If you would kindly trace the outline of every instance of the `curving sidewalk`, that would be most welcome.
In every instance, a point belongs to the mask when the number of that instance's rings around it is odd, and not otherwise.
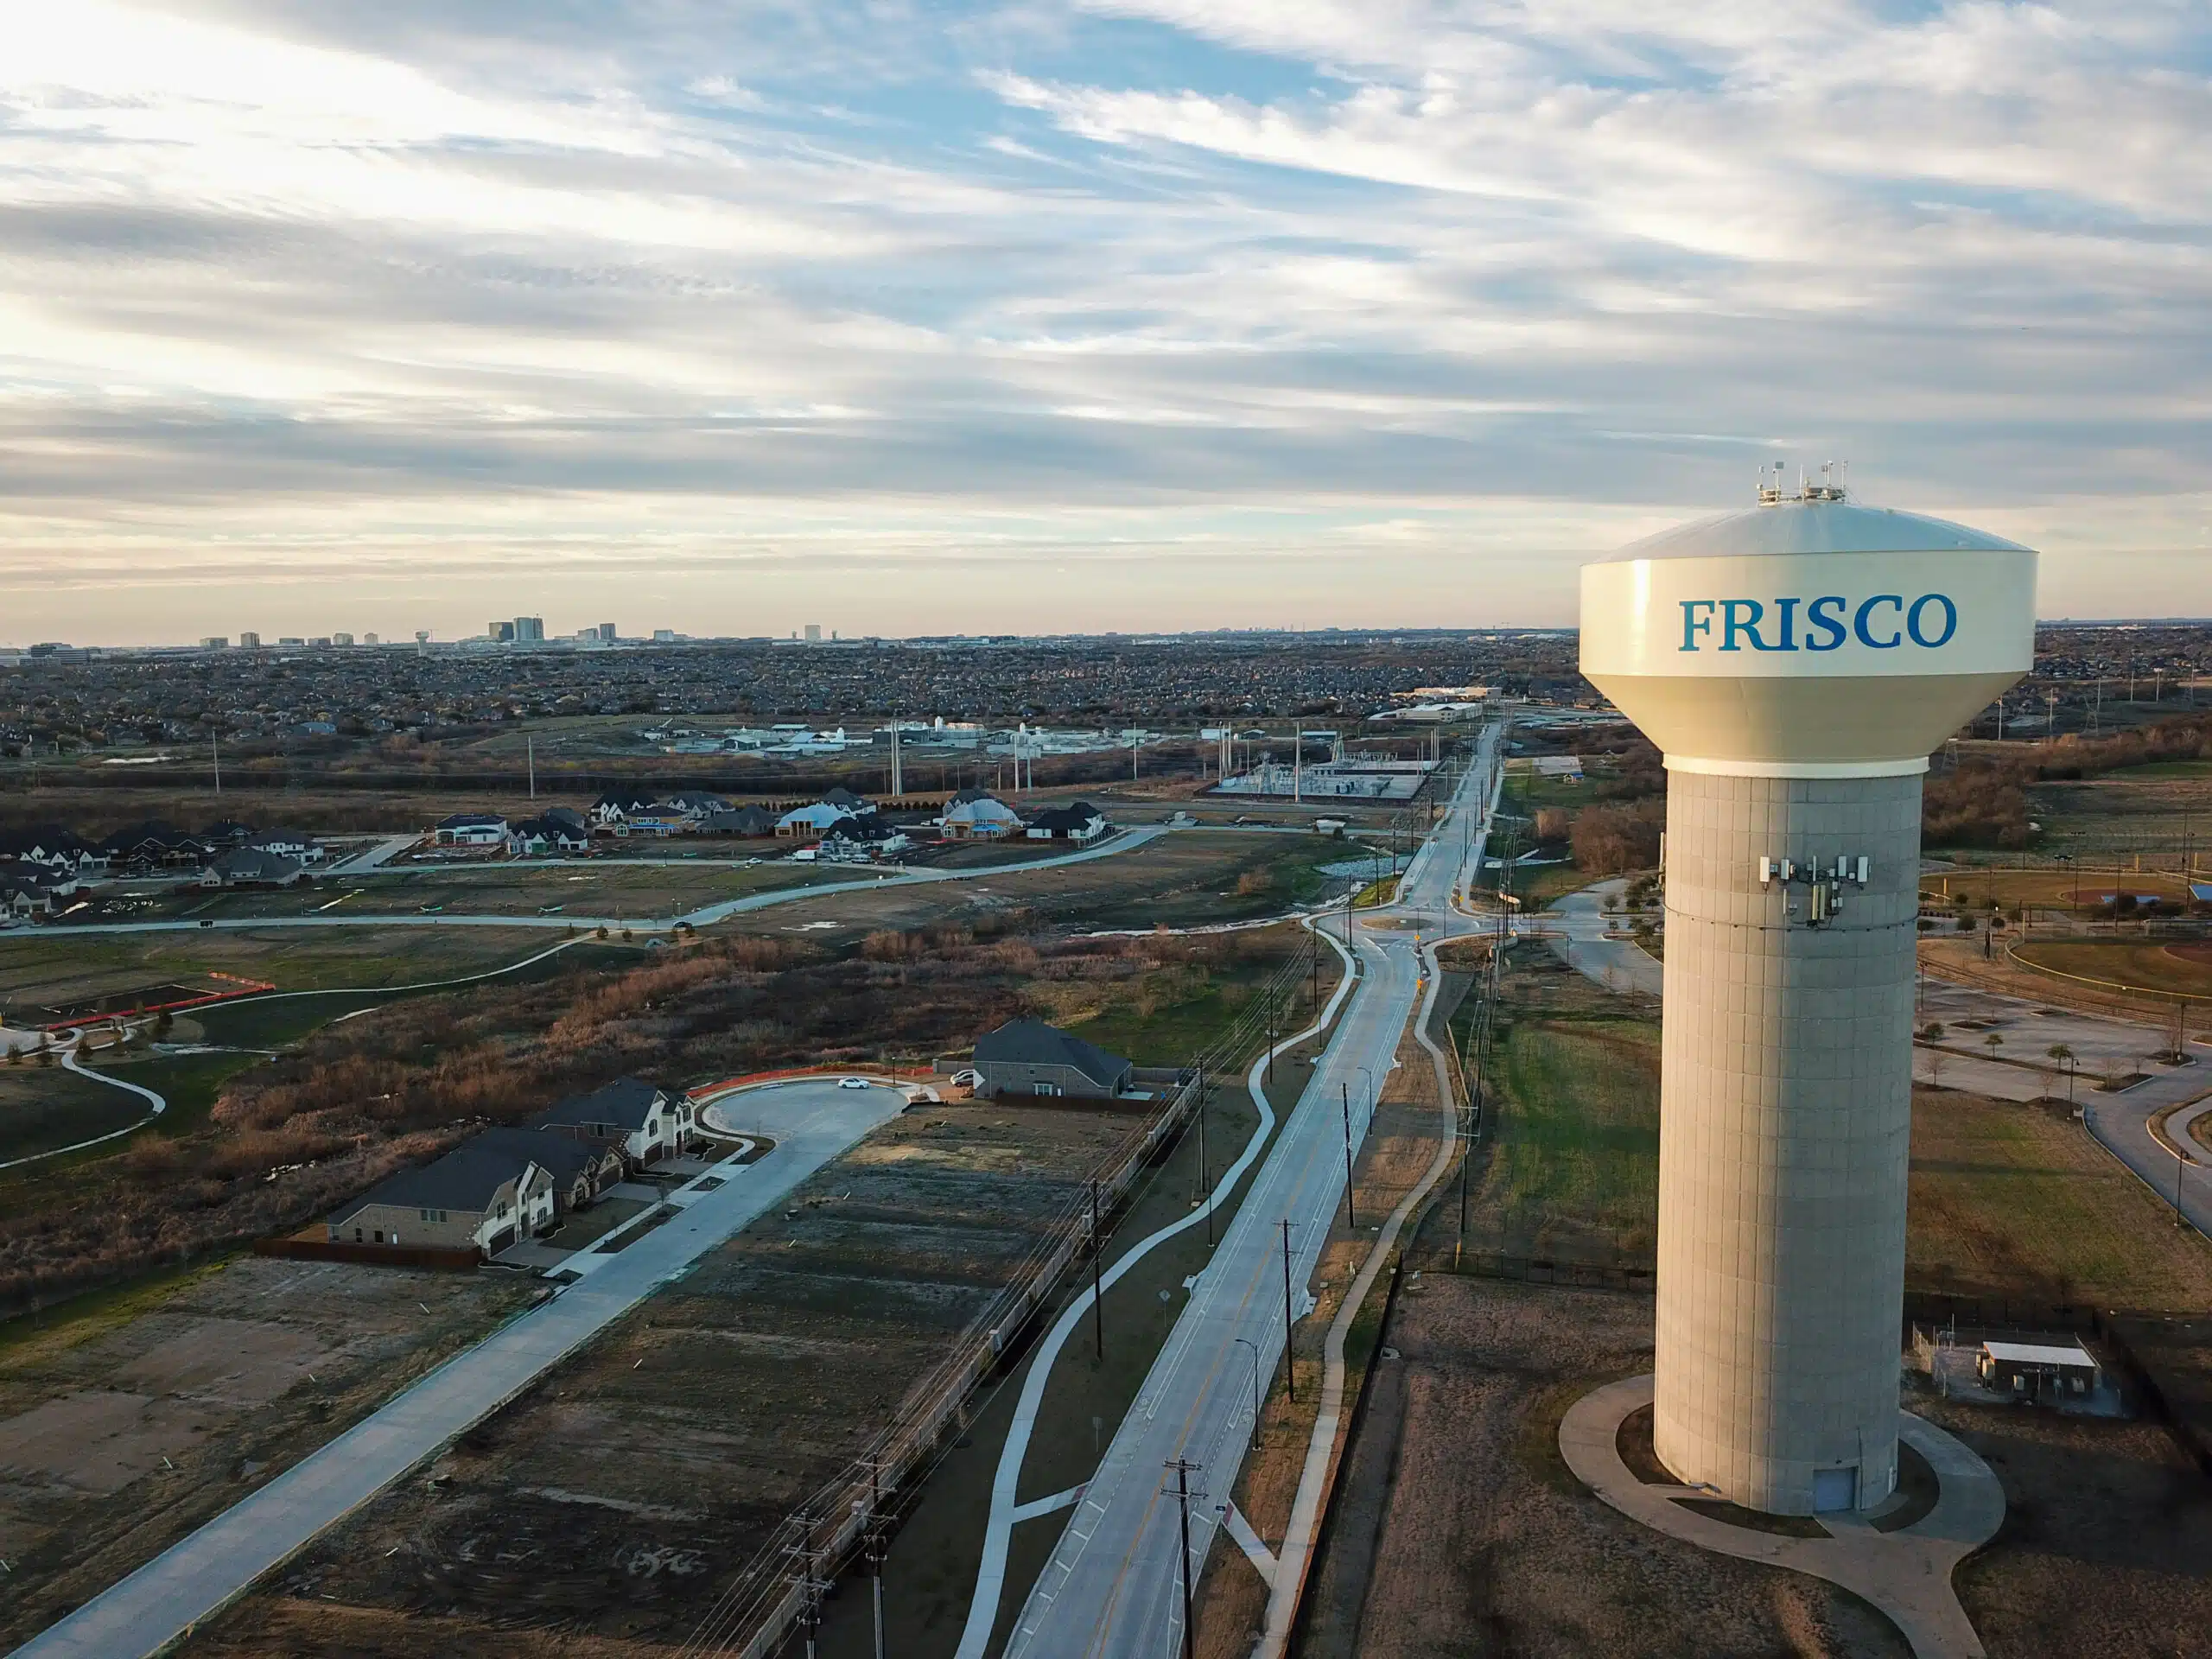
[[[79,1027],[69,1047],[60,1052],[64,1069],[94,1081],[140,1096],[149,1102],[151,1109],[145,1116],[125,1127],[80,1141],[1,1161],[0,1171],[82,1150],[127,1136],[156,1120],[167,1109],[166,1098],[150,1088],[79,1065],[76,1055],[83,1036]],[[387,987],[344,988],[302,991],[261,993],[226,1001],[219,1006],[227,1008],[246,1003],[302,997],[402,994],[477,982],[518,971],[583,941],[571,938],[506,966],[448,979]]]
[[[1618,1448],[1621,1423],[1653,1399],[1653,1377],[1648,1374],[1599,1387],[1571,1407],[1560,1425],[1559,1446],[1570,1471],[1609,1506],[1653,1529],[1719,1554],[1804,1573],[1840,1586],[1880,1608],[1906,1637],[1918,1659],[1984,1659],[1985,1649],[1952,1588],[1952,1574],[1958,1563],[1996,1535],[2006,1506],[2001,1484],[1979,1456],[1945,1430],[1900,1408],[1898,1435],[1927,1459],[1940,1480],[1938,1501],[1923,1519],[1892,1532],[1881,1532],[1857,1512],[1816,1516],[1831,1536],[1816,1538],[1783,1535],[1736,1526],[1675,1501],[1694,1492],[1690,1487],[1646,1484],[1627,1468]]]
[[[1064,1310],[1033,1356],[995,1474],[983,1553],[956,1659],[982,1659],[996,1622],[1002,1600],[1013,1526],[1028,1516],[1016,1500],[1020,1478],[1046,1388],[1063,1348],[1093,1306],[1094,1294],[1086,1289]],[[1313,1025],[1283,1039],[1253,1061],[1246,1083],[1261,1119],[1236,1160],[1223,1171],[1205,1205],[1141,1239],[1103,1273],[1100,1288],[1109,1289],[1156,1247],[1208,1219],[1215,1213],[1214,1198],[1222,1190],[1233,1190],[1262,1154],[1277,1121],[1264,1089],[1263,1073],[1268,1059],[1328,1028],[1359,979],[1355,961],[1339,941],[1316,929],[1343,960],[1344,970],[1335,991]]]
[[[1262,1641],[1255,1651],[1257,1659],[1280,1659],[1287,1651],[1308,1570],[1344,1414],[1347,1365],[1345,1351],[1350,1332],[1405,1225],[1450,1169],[1458,1141],[1456,1097],[1446,1056],[1429,1036],[1428,1027],[1442,982],[1433,944],[1421,952],[1428,967],[1428,990],[1415,1010],[1414,1033],[1434,1065],[1442,1119],[1437,1152],[1428,1169],[1391,1212],[1342,1301],[1325,1336],[1324,1375],[1319,1410],[1271,1583]]]

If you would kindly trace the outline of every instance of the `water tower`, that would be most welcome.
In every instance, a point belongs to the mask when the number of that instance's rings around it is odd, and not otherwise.
[[[1654,1440],[1657,1455],[1678,1478],[1766,1513],[1802,1514],[1872,1507],[1895,1488],[1922,782],[1930,753],[2032,665],[2037,555],[2029,549],[1944,520],[1851,504],[1834,483],[1787,491],[1763,473],[1757,506],[1665,531],[1582,570],[1582,671],[1663,751],[1669,779]]]

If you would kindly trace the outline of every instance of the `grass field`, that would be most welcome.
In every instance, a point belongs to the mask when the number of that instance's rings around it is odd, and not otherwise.
[[[559,934],[538,929],[342,928],[325,930],[283,929],[71,936],[55,930],[0,939],[0,1007],[122,992],[188,976],[224,974],[270,982],[285,990],[404,984],[485,971],[558,942]]]
[[[2200,1308],[2212,1304],[2212,1246],[2171,1226],[2169,1214],[2132,1174],[2063,1115],[1950,1090],[1916,1090],[1908,1234],[1908,1284],[1916,1289],[1992,1294],[2137,1308]],[[1657,1022],[1622,1016],[1614,1000],[1523,946],[1516,949],[1491,1077],[1501,1096],[1492,1116],[1490,1158],[1475,1193],[1469,1237],[1484,1249],[1567,1258],[1649,1257],[1655,1230],[1658,1128]],[[1471,1001],[1455,1020],[1455,1034],[1464,1038]]]
[[[593,917],[663,918],[747,894],[827,882],[850,874],[838,867],[796,864],[779,860],[745,868],[672,860],[646,867],[575,861],[547,865],[490,864],[480,867],[407,868],[386,874],[329,878],[310,889],[201,893],[191,889],[174,899],[165,914],[223,919],[263,916],[417,914],[435,907],[452,915],[534,915],[566,911]]]
[[[2196,942],[2176,944],[2123,940],[2109,942],[2032,941],[2018,945],[2013,954],[2020,962],[2114,988],[2212,998],[2212,946]]]
[[[2020,869],[1993,866],[1923,874],[1920,886],[1923,893],[1936,899],[1958,900],[1972,910],[1985,910],[1993,899],[2009,910],[2023,905],[2039,909],[2096,911],[2111,893],[2152,894],[2175,903],[2187,902],[2187,878],[2176,872],[2122,870],[2116,874],[2109,864],[2101,870],[2092,862],[2074,866]]]
[[[1471,1205],[1470,1237],[1516,1255],[1647,1256],[1656,1247],[1659,1026],[1558,963],[1547,950],[1523,948],[1514,951],[1506,982],[1507,1008],[1491,1062],[1490,1155]],[[1476,1006],[1471,998],[1454,1019],[1454,1037],[1464,1042]]]
[[[142,1098],[66,1071],[58,1064],[41,1067],[26,1064],[0,1067],[0,1160],[11,1160],[83,1141],[128,1126],[146,1115],[149,1106]]]
[[[2171,1214],[2135,1177],[2063,1115],[1946,1090],[1916,1090],[1907,1275],[1915,1287],[1961,1292],[2041,1293],[2057,1301],[2093,1300],[2102,1306],[2145,1309],[2203,1308],[2212,1305],[2212,1245],[2171,1224]]]
[[[1310,936],[1287,925],[1255,936],[1266,941],[1265,952],[1223,964],[1184,966],[1170,962],[1147,971],[1131,989],[1065,1023],[1065,1027],[1094,1044],[1144,1065],[1185,1065],[1262,995],[1267,985],[1288,961],[1309,957]],[[1310,1021],[1315,1007],[1314,977],[1310,972],[1290,986],[1276,1012],[1276,1029],[1294,1032]],[[1319,1003],[1325,1004],[1341,970],[1340,958],[1323,946],[1318,978]]]

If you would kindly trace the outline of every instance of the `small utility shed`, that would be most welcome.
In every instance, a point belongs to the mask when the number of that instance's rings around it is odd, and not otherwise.
[[[398,1172],[332,1214],[326,1223],[333,1242],[448,1249],[477,1247],[490,1255],[550,1224],[555,1217],[554,1182],[545,1169],[526,1157],[471,1141],[424,1166]]]
[[[2078,1343],[2049,1343],[1986,1340],[1977,1361],[1977,1372],[1985,1387],[2031,1401],[2086,1396],[2094,1392],[2102,1377],[2100,1365]]]
[[[1010,1021],[976,1041],[972,1064],[982,1080],[975,1091],[982,1096],[1025,1096],[1114,1098],[1131,1088],[1134,1079],[1133,1063],[1041,1021],[1025,1019]]]

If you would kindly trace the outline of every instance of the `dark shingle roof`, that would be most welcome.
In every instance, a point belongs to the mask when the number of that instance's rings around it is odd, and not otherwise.
[[[397,1173],[333,1213],[331,1222],[340,1225],[369,1205],[381,1205],[406,1209],[441,1209],[481,1213],[487,1209],[501,1185],[521,1177],[529,1158],[472,1142],[453,1150],[428,1166]]]
[[[510,1158],[518,1169],[524,1159],[541,1165],[564,1189],[578,1174],[588,1173],[604,1154],[591,1145],[557,1133],[521,1128],[497,1127],[481,1132],[466,1145]]]
[[[1088,803],[1078,801],[1068,806],[1047,809],[1033,815],[1030,821],[1031,827],[1056,833],[1069,832],[1083,829],[1092,821],[1104,816]]]
[[[612,1124],[626,1135],[641,1130],[656,1098],[666,1092],[652,1084],[632,1076],[617,1080],[588,1093],[566,1098],[530,1121],[532,1128],[553,1126],[586,1128],[597,1124]]]
[[[1039,1020],[1024,1019],[1009,1021],[978,1040],[973,1052],[976,1064],[1009,1064],[1064,1066],[1076,1071],[1103,1088],[1116,1087],[1132,1063]]]

